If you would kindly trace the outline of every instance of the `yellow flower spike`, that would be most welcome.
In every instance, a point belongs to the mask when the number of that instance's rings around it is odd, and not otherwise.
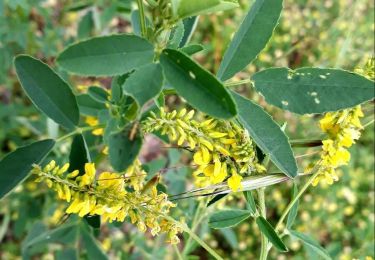
[[[186,135],[184,134],[182,135],[180,135],[179,139],[178,137],[177,145],[181,146],[184,142],[186,138]]]
[[[220,174],[221,168],[221,162],[219,161],[215,161],[214,164],[214,172],[213,174],[214,176],[218,176]]]
[[[57,175],[61,175],[65,173],[69,168],[70,164],[69,163],[65,163],[67,164],[64,164],[62,168],[58,170]]]
[[[231,190],[236,191],[240,189],[242,189],[242,183],[241,185],[242,176],[239,175],[236,170],[232,168],[231,171],[232,176],[227,180],[228,186],[229,186]]]
[[[214,119],[212,118],[207,120],[206,120],[199,124],[200,127],[204,127],[209,125]]]
[[[176,121],[179,126],[186,130],[190,128],[190,126],[186,123],[180,119],[177,119]]]
[[[228,175],[227,170],[227,165],[224,161],[221,166],[220,173],[217,175],[213,177],[211,175],[211,180],[213,184],[215,184],[223,182],[224,180],[227,176]]]
[[[234,144],[236,143],[236,139],[230,138],[231,139],[227,138],[222,138],[221,140],[220,138],[220,142],[223,144],[228,145]]]
[[[54,169],[56,165],[56,162],[53,160],[51,160],[43,169],[44,172],[46,172],[50,171]]]
[[[63,185],[63,189],[65,194],[65,200],[68,202],[72,201],[71,200],[71,194],[72,196],[70,188],[66,185]]]
[[[186,114],[187,110],[184,108],[178,112],[177,117],[182,117]]]
[[[172,127],[170,127],[170,132],[169,137],[171,141],[175,141],[177,138],[176,130]]]
[[[194,115],[195,111],[193,110],[189,111],[188,113],[184,118],[184,120],[188,121],[192,119]]]
[[[188,138],[189,147],[190,149],[194,149],[196,145],[196,141],[190,136]]]
[[[203,138],[199,138],[200,143],[201,143],[205,146],[211,151],[213,151],[214,147],[213,147],[212,143],[211,143],[207,140]]]
[[[209,136],[213,138],[220,138],[224,137],[228,135],[227,133],[216,132],[212,132],[208,134],[210,135]]]
[[[77,192],[74,196],[73,200],[69,207],[66,209],[66,213],[70,214],[73,213],[78,213],[81,209],[83,205],[81,200],[80,198],[80,194],[78,193]]]
[[[68,174],[67,177],[68,178],[74,178],[78,176],[79,174],[79,170],[74,170],[74,171]]]
[[[219,145],[215,145],[215,149],[219,151],[219,152],[225,156],[230,156],[230,152],[226,149],[223,147]]]
[[[209,165],[203,169],[203,171],[204,175],[208,177],[213,176],[214,176],[214,170],[215,168],[213,164],[211,164]]]
[[[65,199],[64,193],[63,189],[59,183],[57,183],[53,186],[55,186],[55,189],[60,200],[61,199]]]
[[[207,148],[205,147],[201,147],[202,156],[202,160],[203,164],[207,164],[211,161],[211,157],[212,157]]]
[[[81,176],[81,180],[80,185],[82,187],[84,186],[93,184],[93,183],[95,179],[95,172],[96,174],[95,164],[93,163],[86,163],[85,166],[85,174]]]
[[[52,170],[52,174],[55,175],[57,175],[58,172],[60,168],[61,167],[57,166]]]

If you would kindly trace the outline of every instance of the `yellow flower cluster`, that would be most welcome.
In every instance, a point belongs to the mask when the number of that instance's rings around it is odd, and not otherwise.
[[[128,215],[132,223],[137,225],[138,229],[144,233],[149,228],[153,237],[159,233],[167,233],[169,242],[174,243],[179,243],[178,233],[183,232],[176,224],[163,218],[169,213],[170,208],[176,206],[169,201],[166,194],[158,192],[156,188],[157,183],[153,183],[147,190],[143,188],[144,179],[146,174],[141,168],[140,162],[136,161],[133,165],[129,167],[124,175],[108,172],[102,172],[96,180],[96,171],[94,163],[85,163],[85,173],[80,174],[78,170],[68,173],[69,163],[61,167],[56,165],[55,161],[52,161],[43,168],[35,164],[32,173],[38,176],[37,181],[45,181],[49,187],[54,189],[60,199],[65,200],[70,204],[65,212],[70,214],[73,213],[77,214],[81,217],[88,215],[98,215],[102,216],[103,221],[116,221],[123,222]]]
[[[360,106],[351,109],[347,109],[335,112],[326,113],[324,117],[320,121],[320,126],[323,131],[328,134],[328,139],[323,140],[323,152],[321,156],[321,165],[318,171],[318,175],[314,180],[312,184],[315,186],[322,180],[329,184],[333,184],[333,182],[339,180],[334,170],[339,166],[347,164],[350,159],[350,154],[347,148],[351,147],[355,141],[360,138],[360,130],[363,128],[359,118],[364,116]]]
[[[182,146],[185,144],[194,153],[193,160],[198,167],[194,174],[200,184],[214,184],[227,181],[229,187],[234,191],[236,191],[242,188],[241,182],[243,174],[248,174],[254,171],[261,172],[265,171],[264,167],[257,163],[255,148],[247,132],[238,125],[232,121],[225,121],[216,119],[209,117],[203,120],[197,120],[193,119],[195,113],[194,110],[188,111],[183,109],[178,112],[174,110],[168,113],[162,108],[158,116],[151,112],[151,117],[147,118],[142,124],[143,130],[148,133],[153,132],[160,131],[162,135],[167,135],[171,141],[177,141],[177,145]]]

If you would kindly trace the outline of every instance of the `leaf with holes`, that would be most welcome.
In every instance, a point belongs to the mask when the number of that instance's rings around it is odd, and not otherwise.
[[[233,118],[237,113],[236,106],[231,96],[220,81],[185,54],[176,50],[168,49],[163,51],[160,60],[167,80],[186,101],[199,110],[214,117],[225,119]]]
[[[360,75],[339,69],[304,68],[293,70],[286,68],[272,68],[258,72],[252,76],[256,90],[264,96],[267,102],[280,108],[286,110],[300,114],[321,113],[343,109],[355,106],[367,101],[374,99],[375,91],[374,82]]]

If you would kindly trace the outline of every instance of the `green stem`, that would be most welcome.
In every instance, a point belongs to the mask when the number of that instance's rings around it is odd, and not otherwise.
[[[163,216],[163,217],[168,220],[175,223],[177,225],[185,232],[187,233],[200,245],[209,253],[216,259],[223,260],[223,258],[214,251],[216,250],[213,249],[200,238],[190,229],[188,228],[186,224],[181,223],[170,217],[166,215]]]
[[[228,82],[224,83],[224,86],[227,87],[231,87],[240,85],[247,84],[253,82],[249,79],[245,79],[245,80],[236,81],[232,82]]]
[[[137,0],[137,3],[139,11],[140,18],[141,32],[143,37],[146,37],[147,33],[145,17],[144,11],[143,0]]]
[[[184,259],[181,254],[177,246],[174,244],[173,247],[176,253],[177,257],[179,260],[183,260]]]
[[[193,227],[191,229],[193,233],[196,229],[199,223],[198,224],[197,220],[201,212],[202,207],[204,202],[204,200],[201,200],[199,204],[193,218],[191,226]],[[189,249],[191,244],[192,238],[190,235],[186,243],[185,244],[184,248],[182,253],[185,258],[188,253],[188,249]]]
[[[75,135],[78,134],[88,131],[93,130],[98,128],[102,128],[106,126],[104,125],[99,125],[95,126],[90,126],[79,128],[77,128],[73,131],[57,139],[56,142],[60,142],[65,140],[70,137]]]
[[[299,199],[311,184],[315,178],[319,175],[319,171],[316,171],[308,180],[293,200],[289,203],[287,207],[284,211],[277,224],[276,225],[275,230],[278,231],[279,231],[283,223],[283,222],[294,205]]]
[[[259,211],[261,216],[266,219],[266,214],[265,195],[265,188],[261,188],[257,190],[259,203]],[[261,247],[260,260],[265,260],[267,259],[268,251],[268,240],[266,236],[262,233],[261,234]]]

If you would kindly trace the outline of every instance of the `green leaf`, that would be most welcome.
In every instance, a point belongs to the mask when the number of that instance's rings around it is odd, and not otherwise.
[[[235,8],[239,6],[236,0],[204,0],[206,1],[198,0],[180,0],[177,10],[177,14],[178,14],[180,18],[195,16],[202,14],[206,14],[216,12],[223,11]]]
[[[131,13],[131,23],[133,31],[134,34],[138,36],[142,36],[141,33],[141,26],[140,19],[139,10],[133,10]],[[147,28],[152,27],[151,21],[150,20],[146,18],[146,26]]]
[[[293,70],[286,68],[271,68],[259,72],[253,75],[252,79],[258,92],[264,96],[267,102],[280,108],[286,110],[300,114],[319,113],[323,113],[329,111],[334,111],[355,106],[369,100],[373,99],[375,91],[374,82],[364,77],[354,73],[342,70],[336,69],[304,68]]]
[[[220,194],[216,195],[207,203],[207,207],[208,207],[214,204],[220,200],[222,199],[230,193],[223,193],[225,194]]]
[[[287,252],[288,250],[287,248],[281,239],[268,221],[264,218],[260,216],[256,218],[256,222],[260,230],[278,250],[283,252]]]
[[[91,160],[88,148],[85,140],[83,135],[81,134],[76,134],[73,139],[69,156],[69,161],[70,165],[69,168],[69,172],[76,170],[79,170],[81,176],[85,173],[85,164],[89,162],[91,162]]]
[[[195,17],[190,17],[183,19],[184,29],[184,35],[180,43],[179,47],[181,48],[187,44],[190,40],[194,32],[198,22],[198,16],[193,16]]]
[[[112,166],[116,171],[120,172],[125,170],[131,165],[138,155],[140,151],[142,144],[142,138],[139,132],[136,133],[133,140],[130,140],[130,136],[132,131],[132,126],[127,126],[123,131],[116,133],[111,134],[108,139],[109,145],[109,154],[110,162]]]
[[[108,256],[104,253],[99,244],[93,236],[93,235],[89,233],[88,228],[82,226],[81,229],[82,240],[87,253],[88,259],[103,260],[107,260]]]
[[[26,250],[30,247],[33,247],[41,244],[52,243],[61,243],[65,244],[74,243],[78,235],[79,228],[77,224],[78,223],[68,223],[70,224],[65,224],[55,229],[51,230],[49,230],[28,241],[28,243],[24,245],[24,250]]]
[[[93,116],[97,116],[100,111],[107,108],[106,107],[105,104],[99,102],[93,99],[90,95],[86,94],[82,94],[77,96],[77,102],[79,106],[80,112],[85,115]]]
[[[215,78],[212,74],[205,70],[186,55],[179,51],[170,49],[168,49],[163,51],[160,59],[164,72],[165,76],[168,81],[176,90],[179,95],[183,97],[186,101],[199,110],[214,117],[225,119],[231,118],[237,114],[236,107],[234,102],[231,96],[220,81]]]
[[[203,45],[199,44],[194,44],[190,45],[180,48],[180,52],[181,51],[188,55],[192,55],[198,52],[203,50],[204,49]]]
[[[286,135],[274,121],[271,116],[264,111],[260,106],[234,92],[231,92],[238,106],[238,116],[241,122],[248,131],[250,135],[258,146],[262,149],[264,153],[269,154],[270,158],[275,165],[289,177],[295,177],[297,174],[297,165],[290,144]]]
[[[171,32],[168,43],[168,48],[178,48],[183,38],[184,34],[184,25],[182,21],[179,21],[176,25]]]
[[[78,39],[80,39],[87,38],[91,36],[94,28],[94,25],[93,12],[90,10],[83,16],[78,25],[77,33]]]
[[[30,56],[24,55],[20,55],[15,58],[15,64],[17,75],[22,86],[26,93],[32,101],[34,105],[57,123],[68,129],[71,129],[78,125],[79,119],[79,112],[76,99],[68,84],[62,79],[46,64]]]
[[[10,153],[3,158],[0,162],[0,199],[2,198],[16,186],[26,178],[32,168],[32,165],[40,163],[45,156],[50,152],[54,145],[56,141],[49,139],[41,141],[35,142],[29,145],[21,147]]]
[[[235,34],[230,44],[225,53],[218,72],[218,78],[224,81],[230,78],[240,71],[253,61],[257,56],[265,47],[271,37],[274,30],[278,22],[282,8],[283,0],[256,0],[249,11],[241,24],[239,29]]]
[[[92,87],[89,87],[88,92],[87,92],[90,96],[92,98],[98,102],[102,103],[106,103],[108,100],[109,95],[107,91],[101,87],[94,86],[90,86]]]
[[[224,228],[226,228],[234,226],[238,224],[249,217],[251,214],[251,212],[247,210],[223,210],[214,213],[211,216],[208,223],[211,228],[219,229]]]
[[[228,228],[224,228],[219,230],[227,241],[232,248],[233,249],[238,249],[239,245],[236,234],[233,230],[234,229]]]
[[[286,228],[289,229],[291,228],[294,222],[298,212],[299,201],[297,201],[293,206],[290,211],[287,218]],[[293,183],[293,192],[292,197],[293,199],[297,196],[298,192],[297,184],[295,183]]]
[[[257,210],[253,195],[252,195],[251,191],[244,191],[244,195],[248,204],[247,203],[248,207],[248,208],[252,215],[255,215],[257,212]]]
[[[323,258],[328,260],[332,259],[328,252],[314,239],[302,233],[295,231],[289,231],[289,234],[293,237],[302,241],[306,247],[310,248],[311,249],[318,254]]]
[[[74,248],[67,248],[56,252],[55,255],[55,260],[78,260],[78,250]]]
[[[58,56],[57,61],[60,66],[69,72],[80,75],[89,76],[109,76],[120,75],[144,65],[152,62],[154,54],[152,45],[143,38],[133,35],[119,34],[121,35],[102,36],[89,39],[88,40],[79,42],[68,47]]]
[[[155,97],[159,95],[162,89],[164,79],[163,74],[162,67],[158,64],[152,63],[139,68],[133,73],[128,78],[123,85],[123,89],[126,94],[134,98],[138,105],[140,110],[144,104]]]

